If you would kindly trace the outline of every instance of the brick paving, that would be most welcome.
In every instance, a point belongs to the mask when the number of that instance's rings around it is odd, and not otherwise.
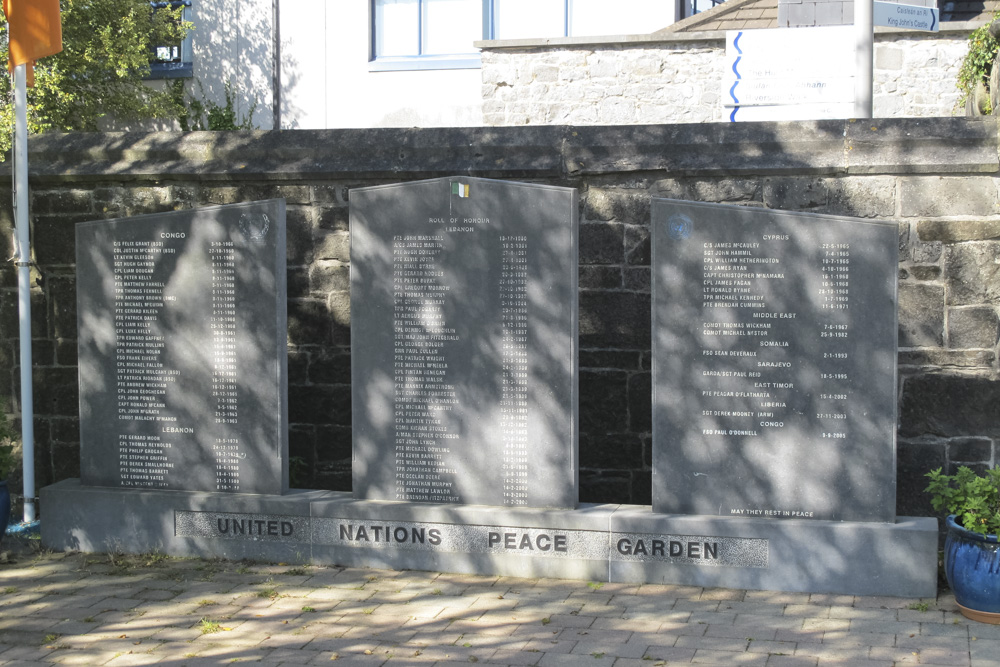
[[[964,667],[1000,666],[1000,627],[973,623],[960,615],[950,594],[923,600],[766,592],[663,585],[639,585],[331,567],[274,565],[163,557],[49,553],[31,546],[31,542],[6,539],[0,558],[0,664],[4,666],[78,665],[195,667],[246,663],[270,667],[301,665],[509,665],[609,667],[640,667],[681,664],[774,667],[941,665]]]

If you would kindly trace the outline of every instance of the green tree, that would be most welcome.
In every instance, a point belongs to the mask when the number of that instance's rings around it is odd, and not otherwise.
[[[178,117],[178,102],[170,87],[157,88],[144,83],[154,46],[181,42],[192,25],[181,20],[182,8],[153,10],[148,0],[61,0],[63,39],[63,52],[41,59],[35,66],[35,86],[28,89],[28,125],[30,134],[48,131],[98,131],[98,120],[106,115],[122,121]],[[0,155],[7,155],[10,149],[13,123],[13,95],[10,77],[0,77]],[[0,12],[0,62],[7,63],[8,35],[6,18]]]

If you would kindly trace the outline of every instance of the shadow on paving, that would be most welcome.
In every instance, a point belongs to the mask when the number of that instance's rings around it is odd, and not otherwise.
[[[166,557],[155,553],[136,556],[46,552],[23,540],[7,540],[0,558],[0,665],[78,664],[199,666],[248,663],[271,666],[334,663],[338,665],[425,664],[609,665],[618,667],[696,662],[702,664],[796,665],[861,664],[869,667],[908,663],[980,666],[993,659],[1000,644],[1000,628],[970,623],[960,616],[949,593],[927,600],[765,592],[662,585],[638,585],[330,567],[274,565]]]

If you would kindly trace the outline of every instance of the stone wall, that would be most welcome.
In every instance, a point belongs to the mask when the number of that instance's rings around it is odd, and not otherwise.
[[[587,125],[710,122],[727,120],[729,111],[722,106],[721,83],[726,64],[724,32],[689,35],[683,33],[656,40],[607,43],[586,43],[528,46],[503,46],[496,42],[482,42],[483,120],[486,125],[567,124]],[[951,116],[961,96],[956,86],[958,70],[966,52],[968,31],[952,31],[933,34],[879,32],[876,42],[873,81],[874,117],[922,117]]]
[[[288,204],[290,438],[297,486],[344,490],[350,487],[351,440],[348,193],[354,187],[458,174],[578,187],[581,204],[580,253],[581,501],[650,503],[651,425],[649,197],[654,196],[883,219],[899,222],[899,513],[927,514],[922,474],[934,467],[962,463],[984,466],[1000,463],[1000,368],[997,357],[1000,334],[1000,174],[997,119],[938,118],[848,122],[388,130],[235,133],[43,135],[30,140],[33,243],[33,330],[38,486],[79,474],[74,253],[75,222],[282,196]],[[0,396],[18,405],[16,285],[11,263],[0,270]],[[0,249],[10,257],[10,210],[0,210]],[[10,191],[0,188],[0,201],[10,202]]]

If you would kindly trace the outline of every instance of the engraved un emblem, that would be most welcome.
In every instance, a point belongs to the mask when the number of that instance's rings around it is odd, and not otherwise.
[[[671,238],[679,240],[686,239],[690,236],[692,229],[692,222],[690,218],[683,214],[673,214],[668,220],[668,233]]]
[[[239,223],[240,231],[248,240],[255,241],[262,241],[266,236],[269,229],[269,220],[266,214],[260,213],[244,213],[241,217]]]

